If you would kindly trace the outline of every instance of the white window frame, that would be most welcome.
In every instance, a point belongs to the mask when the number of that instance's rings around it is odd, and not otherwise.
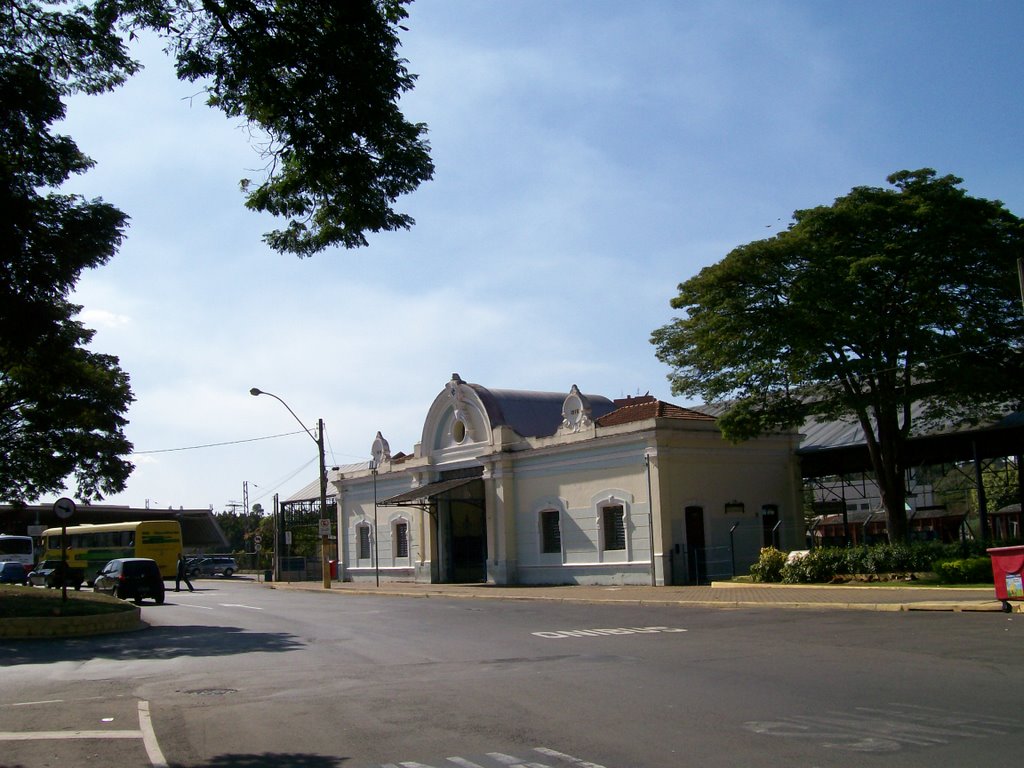
[[[544,565],[560,565],[566,563],[566,556],[565,521],[570,520],[567,501],[560,497],[550,496],[538,499],[533,503],[531,508],[533,529],[532,534],[534,551],[538,563]],[[545,553],[543,549],[543,540],[542,517],[543,513],[553,511],[558,513],[560,552]],[[527,542],[523,541],[523,547],[527,546]]]
[[[597,538],[597,553],[601,561],[614,562],[618,561],[627,562],[632,559],[632,550],[633,524],[631,518],[633,502],[633,495],[619,489],[612,489],[592,497],[592,503],[595,514],[595,523]],[[621,507],[624,543],[623,549],[606,550],[604,527],[605,510],[610,507]]]
[[[363,564],[366,560],[373,564],[373,526],[367,521],[363,520],[355,524],[356,543],[356,561]],[[363,546],[362,533],[363,529],[367,531],[366,537],[367,551],[367,556],[363,558]]]
[[[407,565],[411,562],[412,554],[412,527],[411,522],[407,517],[401,516],[397,516],[390,521],[391,545],[392,562],[397,565]],[[406,532],[406,555],[399,557],[398,550],[398,526],[405,524]]]
[[[560,560],[564,555],[564,543],[562,535],[562,511],[556,507],[549,506],[537,511],[538,540],[539,554],[543,557],[553,557],[557,556]],[[544,523],[544,518],[552,513],[555,517],[557,526],[558,540],[558,549],[549,551],[545,547],[546,541]]]

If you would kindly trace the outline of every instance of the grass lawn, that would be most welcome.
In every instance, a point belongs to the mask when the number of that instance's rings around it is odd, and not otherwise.
[[[66,616],[84,616],[113,613],[130,610],[135,606],[126,602],[91,599],[91,592],[86,596],[69,589],[67,593],[68,600],[63,602],[61,590],[7,585],[0,585],[0,619]]]

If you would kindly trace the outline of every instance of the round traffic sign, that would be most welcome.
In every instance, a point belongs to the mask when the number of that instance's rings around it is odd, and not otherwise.
[[[69,519],[75,513],[75,504],[72,499],[64,497],[55,502],[53,508],[56,515],[59,519],[64,520]]]

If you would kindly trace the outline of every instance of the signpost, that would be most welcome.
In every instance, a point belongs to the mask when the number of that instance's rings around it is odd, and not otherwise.
[[[62,593],[62,602],[66,602],[67,598],[67,575],[68,571],[67,562],[67,538],[66,534],[67,522],[74,514],[75,510],[75,504],[73,500],[64,497],[57,500],[54,504],[53,508],[56,515],[61,521],[61,569],[60,574]]]

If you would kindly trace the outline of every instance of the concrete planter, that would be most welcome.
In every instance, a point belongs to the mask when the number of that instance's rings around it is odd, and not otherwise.
[[[58,616],[0,619],[0,639],[28,639],[74,637],[133,631],[147,626],[141,619],[141,608],[133,605],[122,611],[89,616]],[[89,593],[82,593],[75,596],[74,600],[89,600],[99,602],[109,602],[124,605],[123,601],[104,595]],[[40,598],[53,600],[56,606],[60,601],[56,598]]]

